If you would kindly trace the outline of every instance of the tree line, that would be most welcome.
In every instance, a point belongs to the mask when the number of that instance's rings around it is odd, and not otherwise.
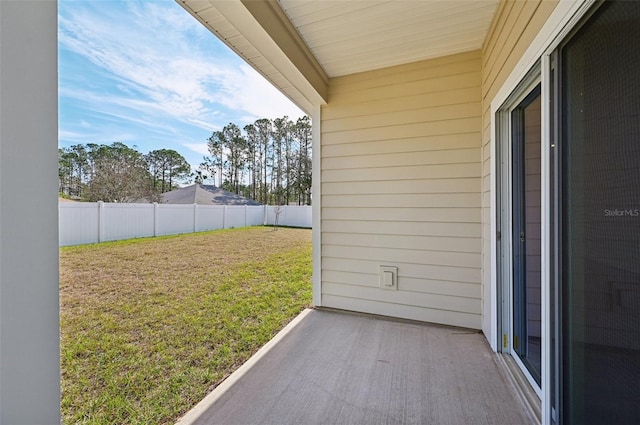
[[[74,145],[68,148],[58,148],[59,176],[59,192],[69,197],[92,202],[98,201],[113,202],[156,202],[160,200],[160,194],[178,188],[178,183],[188,180],[191,175],[191,167],[184,157],[174,150],[166,149],[154,150],[145,155],[135,148],[120,142],[116,142],[110,145],[88,143]]]
[[[221,130],[213,132],[207,143],[210,155],[203,158],[197,177],[200,182],[210,178],[214,183],[226,190],[255,200],[263,204],[283,205],[293,203],[300,205],[311,205],[311,179],[312,139],[311,122],[307,115],[293,122],[287,116],[273,120],[260,119],[242,128],[231,122]]]
[[[272,120],[260,119],[242,129],[232,122],[219,131],[214,131],[207,141],[210,156],[205,156],[198,169],[193,173],[190,165],[183,156],[174,150],[166,149],[154,150],[145,154],[118,141],[110,145],[87,143],[59,149],[59,191],[62,196],[93,202],[101,200],[107,202],[159,202],[162,193],[178,188],[180,184],[193,182],[197,183],[214,184],[226,190],[257,201],[261,203],[282,205],[292,203],[311,205],[311,123],[309,117],[303,117],[294,122],[287,117]]]

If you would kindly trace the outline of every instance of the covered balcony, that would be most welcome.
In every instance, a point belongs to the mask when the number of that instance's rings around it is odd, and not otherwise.
[[[179,425],[232,424],[387,424],[539,424],[538,414],[528,400],[536,396],[527,393],[525,387],[518,384],[518,375],[511,373],[504,356],[492,352],[484,336],[479,332],[467,329],[328,310],[305,310],[269,343],[180,420]]]

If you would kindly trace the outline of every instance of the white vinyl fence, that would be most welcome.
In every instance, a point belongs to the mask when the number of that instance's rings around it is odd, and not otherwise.
[[[312,224],[311,206],[210,206],[191,204],[139,204],[60,202],[59,207],[59,245],[64,246],[85,244],[134,238],[156,236],[259,225],[273,225],[278,215],[278,225],[310,228]]]

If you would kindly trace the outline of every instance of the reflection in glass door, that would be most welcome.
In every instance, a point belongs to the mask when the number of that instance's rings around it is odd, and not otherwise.
[[[512,135],[513,187],[512,236],[513,256],[512,321],[512,349],[540,388],[541,382],[541,200],[541,106],[540,87],[539,85],[511,112]]]

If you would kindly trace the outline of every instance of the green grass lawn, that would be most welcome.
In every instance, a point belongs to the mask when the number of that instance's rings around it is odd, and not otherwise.
[[[60,249],[62,408],[64,423],[111,424],[172,424],[245,361],[311,302],[311,231],[307,229],[278,229],[255,227],[149,239],[140,239]]]

